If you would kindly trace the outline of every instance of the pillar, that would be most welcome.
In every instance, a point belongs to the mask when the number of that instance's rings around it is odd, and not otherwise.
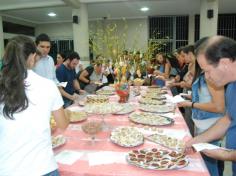
[[[218,12],[218,0],[201,0],[200,11],[200,38],[204,38],[202,37],[217,35],[217,30]]]

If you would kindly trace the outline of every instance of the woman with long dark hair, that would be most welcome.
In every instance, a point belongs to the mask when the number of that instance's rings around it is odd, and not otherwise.
[[[10,40],[6,47],[3,59],[3,66],[0,75],[0,157],[0,175],[9,175],[13,176],[17,175],[48,175],[50,174],[54,176],[58,175],[57,166],[52,149],[50,123],[50,115],[52,113],[59,128],[64,129],[68,126],[68,120],[65,116],[63,108],[63,101],[59,91],[54,82],[38,75],[30,69],[34,66],[37,55],[36,52],[36,47],[34,43],[30,38],[23,36],[17,36]]]

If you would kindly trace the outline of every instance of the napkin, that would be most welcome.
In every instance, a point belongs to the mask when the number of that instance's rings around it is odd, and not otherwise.
[[[83,154],[82,152],[78,152],[69,150],[65,150],[61,152],[55,156],[56,161],[62,164],[71,165],[80,158]]]
[[[88,154],[89,164],[90,166],[106,164],[121,163],[126,163],[125,157],[126,153],[116,152],[93,152],[95,153],[90,153]]]
[[[194,149],[198,152],[206,149],[210,150],[219,149],[228,150],[228,149],[221,147],[211,144],[207,143],[196,143],[198,144],[194,144],[192,145]]]
[[[165,95],[165,96],[169,102],[174,103],[178,103],[186,101],[186,100],[181,97],[181,95],[177,95],[173,97],[169,95]]]
[[[77,106],[73,106],[73,107],[66,108],[69,110],[75,112],[81,111],[83,108]]]
[[[61,82],[56,84],[58,85],[56,86],[62,87],[66,87],[67,86],[67,82]]]

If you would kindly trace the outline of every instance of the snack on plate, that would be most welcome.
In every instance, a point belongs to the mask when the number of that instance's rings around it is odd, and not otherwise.
[[[145,112],[134,112],[130,114],[129,117],[130,120],[136,123],[147,125],[160,126],[166,125],[170,125],[170,124],[174,123],[174,120],[170,118],[161,116],[157,114]]]
[[[143,144],[144,140],[144,137],[142,133],[138,131],[135,127],[119,127],[115,129],[111,132],[111,136],[110,138],[112,142],[121,146],[126,147],[134,147]]]
[[[139,109],[143,111],[149,112],[162,113],[173,112],[175,110],[175,106],[172,104],[157,105],[141,104],[140,103]]]
[[[66,115],[69,117],[71,123],[72,122],[80,122],[86,119],[87,119],[87,113],[83,111],[75,111],[65,110]]]
[[[109,103],[109,98],[107,96],[103,95],[87,95],[87,99],[86,104],[96,104]]]
[[[128,103],[124,103],[117,105],[119,106],[123,109],[113,114],[121,115],[130,113],[134,111],[135,109],[133,105]]]
[[[111,95],[115,94],[114,90],[108,89],[101,89],[97,91],[96,90],[96,94],[101,95]]]
[[[63,145],[64,143],[65,145],[66,140],[64,136],[63,135],[60,135],[56,136],[52,136],[51,139],[52,143],[52,147],[53,149]]]
[[[149,98],[145,98],[143,97],[139,99],[139,103],[141,104],[156,105],[164,105],[166,102],[162,100],[160,100]]]
[[[159,100],[166,100],[166,97],[164,95],[151,92],[152,93],[145,93],[140,95],[145,98],[149,98]]]
[[[151,148],[153,149],[149,149],[133,150],[127,154],[126,159],[128,163],[145,169],[160,170],[166,170],[179,169],[187,166],[189,162],[188,160],[183,153],[180,153],[175,151],[159,150],[155,148]]]
[[[87,113],[98,114],[113,114],[122,110],[122,106],[118,105],[120,104],[114,103],[106,103],[102,104],[86,104],[85,109],[85,110]]]
[[[154,142],[159,144],[165,147],[179,151],[182,151],[184,147],[184,142],[176,138],[171,137],[166,135],[160,134],[153,134],[151,135],[146,137],[146,139],[147,139]]]

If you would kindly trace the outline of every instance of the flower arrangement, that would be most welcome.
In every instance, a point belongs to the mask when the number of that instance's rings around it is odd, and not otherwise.
[[[97,24],[92,28],[97,30],[90,31],[90,48],[96,56],[102,53],[103,57],[103,63],[107,63],[108,59],[114,71],[114,75],[118,84],[121,82],[124,77],[126,78],[126,83],[129,78],[132,80],[134,79],[133,76],[136,75],[136,77],[142,78],[143,74],[147,74],[148,67],[152,67],[151,62],[154,53],[160,51],[163,46],[165,46],[165,42],[161,41],[153,40],[149,40],[147,49],[141,53],[142,48],[137,48],[137,43],[141,42],[139,40],[141,31],[138,30],[143,26],[140,24],[134,32],[133,43],[133,47],[130,52],[124,53],[126,46],[128,27],[127,21],[123,17],[123,29],[119,28],[119,32],[118,29],[117,24],[113,23],[101,23],[97,22]]]

